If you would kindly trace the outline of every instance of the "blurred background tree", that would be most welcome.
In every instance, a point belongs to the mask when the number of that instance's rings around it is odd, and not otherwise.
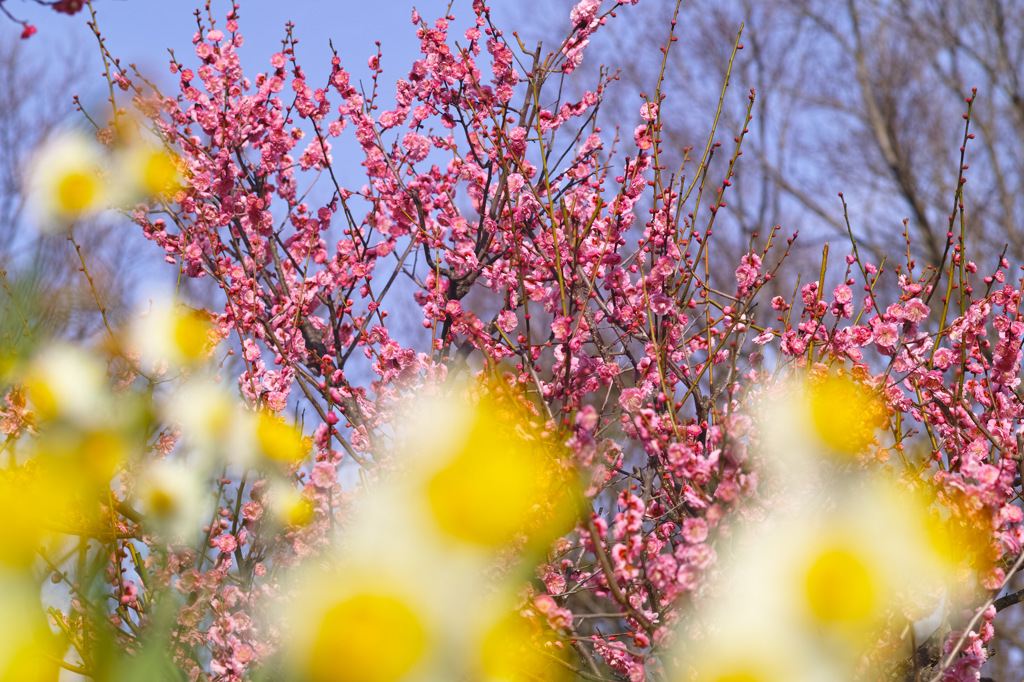
[[[891,262],[904,250],[903,219],[907,220],[913,258],[919,267],[938,264],[942,259],[958,175],[965,98],[979,88],[971,126],[975,136],[967,151],[970,250],[996,258],[1006,243],[1013,258],[1024,256],[1024,227],[1018,217],[1024,195],[1024,92],[1021,81],[1024,64],[1024,4],[1016,0],[766,0],[728,0],[710,5],[682,3],[677,20],[680,48],[669,53],[666,69],[664,139],[680,152],[667,166],[682,162],[683,150],[692,147],[698,161],[718,103],[720,85],[739,26],[743,23],[743,50],[735,63],[716,138],[725,144],[743,125],[749,87],[757,91],[754,116],[729,207],[718,219],[732,227],[727,237],[740,246],[754,233],[782,224],[785,234],[800,229],[804,247],[820,253],[820,243],[847,233],[838,191],[848,198],[854,235],[878,262],[886,254]],[[673,0],[652,0],[630,9],[630,21],[614,22],[596,39],[617,42],[621,79],[653,93],[663,57],[656,47],[667,32],[677,3]],[[601,112],[605,121],[637,119],[641,102],[615,98],[614,88]],[[543,26],[548,17],[536,13],[563,14],[573,3],[564,0],[524,14],[520,22]],[[708,176],[718,181],[727,156],[719,153]],[[585,61],[581,70],[591,80],[601,65]]]

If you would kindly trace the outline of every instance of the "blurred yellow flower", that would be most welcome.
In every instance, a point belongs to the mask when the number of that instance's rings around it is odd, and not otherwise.
[[[857,547],[838,542],[833,546],[827,543],[817,550],[806,568],[806,593],[809,610],[820,622],[828,623],[860,621],[869,617],[879,607],[877,588],[882,582],[880,576],[875,575],[869,558],[857,552]]]
[[[4,518],[4,523],[0,525],[0,565],[16,568],[27,569],[34,561],[38,550],[46,533],[41,516],[41,505],[45,505],[48,501],[45,497],[40,499],[36,493],[42,492],[23,476],[18,476],[13,472],[5,470],[0,475],[0,518]]]
[[[935,551],[948,566],[950,571],[976,569],[983,568],[997,560],[1000,554],[997,542],[993,537],[991,517],[981,511],[976,518],[952,516],[947,510],[943,509],[944,514],[937,512],[928,518],[927,523],[931,544]]]
[[[471,678],[487,682],[526,682],[530,680],[544,680],[548,682],[568,682],[573,679],[572,666],[560,663],[564,658],[557,649],[549,652],[544,649],[544,640],[541,627],[510,608],[482,629],[484,634],[479,644],[479,654],[478,669]]]
[[[48,628],[39,598],[39,586],[27,576],[0,572],[0,679],[4,682],[57,682],[60,671],[57,661],[61,659],[61,652],[57,645],[57,640]]]
[[[316,627],[306,668],[310,682],[393,682],[402,678],[420,660],[426,646],[427,632],[420,616],[399,596],[387,593],[364,592],[343,598],[329,606]]]
[[[81,488],[106,488],[110,480],[131,455],[131,444],[128,435],[117,431],[114,424],[100,422],[95,429],[81,429],[55,425],[42,431],[38,439],[31,443],[30,451],[39,464],[75,482]]]

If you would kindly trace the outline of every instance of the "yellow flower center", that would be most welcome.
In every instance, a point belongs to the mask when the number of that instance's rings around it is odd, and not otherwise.
[[[208,334],[211,325],[194,312],[190,311],[184,313],[176,312],[174,316],[174,326],[173,331],[175,345],[187,361],[194,362],[203,358],[208,350],[209,342]]]
[[[300,432],[290,425],[269,414],[261,412],[259,416],[256,430],[258,439],[264,455],[270,459],[286,463],[292,463],[300,461],[306,456],[308,449]]]
[[[417,615],[404,603],[395,597],[375,594],[361,594],[337,604],[328,610],[315,637],[307,671],[311,682],[393,682],[406,674],[422,656],[426,646],[426,633]]]
[[[60,209],[66,213],[80,213],[92,204],[98,196],[98,186],[97,179],[91,175],[83,172],[70,172],[61,179],[57,187],[57,198]]]
[[[842,548],[834,548],[821,553],[812,564],[806,576],[806,594],[811,611],[819,620],[829,623],[862,621],[873,613],[874,605],[874,592],[872,577],[865,563],[861,558]]]
[[[853,454],[863,451],[873,440],[876,427],[881,425],[884,407],[871,396],[869,389],[858,384],[846,375],[831,375],[818,384],[810,387],[812,418],[818,434],[827,445],[837,451]]]
[[[155,152],[148,157],[144,166],[143,176],[145,189],[152,195],[156,196],[168,194],[178,187],[178,172],[172,157],[164,152]]]

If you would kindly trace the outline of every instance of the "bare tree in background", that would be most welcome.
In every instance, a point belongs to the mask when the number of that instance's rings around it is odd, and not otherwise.
[[[706,124],[717,108],[720,85],[739,26],[743,23],[743,51],[732,68],[731,91],[726,97],[716,139],[727,143],[743,123],[748,88],[757,90],[755,114],[729,208],[718,220],[734,228],[730,235],[738,244],[778,223],[788,233],[799,229],[807,247],[847,233],[838,191],[846,195],[854,237],[878,259],[905,261],[904,218],[911,241],[910,253],[920,267],[942,262],[958,178],[966,99],[978,87],[967,154],[965,201],[970,223],[966,229],[975,254],[984,250],[996,258],[1006,243],[1012,257],[1024,256],[1024,228],[1016,217],[1024,192],[1021,158],[1024,147],[1024,3],[1014,0],[730,0],[712,4],[684,4],[678,18],[680,48],[670,53],[667,67],[665,137],[679,150],[703,147]],[[654,47],[666,32],[676,4],[674,0],[654,0],[627,9],[637,20],[613,23],[606,33],[619,41],[621,78],[644,86],[656,82],[662,57]],[[638,110],[640,102],[615,100],[613,91],[606,111],[609,118]],[[599,65],[584,63],[582,70],[596,70]],[[554,11],[569,11],[569,0]]]

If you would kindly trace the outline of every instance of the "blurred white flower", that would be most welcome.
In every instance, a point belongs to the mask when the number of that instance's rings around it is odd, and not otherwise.
[[[574,499],[577,480],[559,459],[560,450],[531,419],[525,408],[510,398],[500,402],[486,395],[476,403],[459,396],[423,401],[407,423],[405,437],[407,445],[402,462],[409,472],[404,483],[408,488],[399,495],[416,510],[411,514],[427,532],[487,555],[519,539],[528,537],[540,548],[571,527],[577,512]]]
[[[312,500],[303,494],[296,486],[294,481],[274,476],[269,479],[268,501],[272,519],[279,528],[296,528],[308,525],[315,517],[315,511]]]
[[[457,674],[474,619],[466,614],[477,606],[480,593],[478,576],[472,576],[437,547],[418,540],[413,534],[394,534],[391,527],[347,537],[344,553],[327,562],[310,562],[305,569],[292,576],[292,593],[272,618],[287,625],[281,630],[288,633],[285,654],[288,679],[309,682],[332,682],[341,678],[369,682],[441,682],[460,678]],[[365,528],[378,517],[363,515],[357,525]]]
[[[847,672],[838,679],[848,678],[855,665],[874,645],[890,614],[900,614],[910,595],[932,585],[931,595],[941,594],[941,585],[950,573],[922,501],[904,489],[878,479],[868,480],[853,479],[800,501],[740,534],[721,578],[726,595],[713,622],[725,633],[739,627],[761,632],[763,642],[780,636],[794,640],[785,646],[826,658],[830,666]],[[728,641],[744,641],[729,633]],[[756,679],[777,679],[769,676]]]
[[[180,427],[187,443],[206,456],[224,458],[233,463],[245,464],[251,460],[254,447],[253,420],[225,390],[221,385],[208,378],[195,377],[181,383],[167,401],[164,411],[165,416]]]
[[[32,409],[40,420],[63,419],[85,427],[93,426],[97,422],[110,418],[111,395],[106,383],[106,368],[97,358],[81,349],[63,344],[55,344],[38,353],[30,362],[22,379]]]
[[[675,666],[695,672],[697,682],[842,682],[850,678],[813,643],[782,623],[773,623],[768,615],[757,612],[754,605],[731,603],[708,611],[705,621],[709,624],[702,636],[686,636],[671,658]],[[683,675],[669,679],[692,679]]]
[[[109,197],[105,160],[101,149],[94,140],[78,133],[68,132],[50,137],[36,152],[29,165],[26,179],[27,193],[29,204],[38,221],[40,232],[54,232],[69,229],[76,220],[99,212],[107,206]]]
[[[774,510],[798,502],[806,505],[808,497],[819,496],[830,487],[855,472],[868,473],[870,461],[878,457],[887,457],[887,451],[879,446],[876,438],[887,417],[885,405],[872,388],[854,380],[848,373],[814,369],[809,377],[800,377],[782,381],[768,388],[759,419],[758,461],[763,473],[764,489]]]
[[[542,539],[566,520],[571,483],[558,467],[558,452],[531,423],[523,406],[482,397],[479,401],[435,398],[420,405],[405,423],[395,468],[370,485],[346,524],[339,556],[293,578],[294,593],[274,618],[288,621],[287,678],[315,682],[347,678],[369,682],[538,679],[561,680],[556,654],[543,651],[542,617],[522,618],[509,584],[521,585],[513,553],[502,553],[534,530]],[[280,524],[294,528],[308,522],[306,494],[293,493],[282,480],[272,484],[269,506]],[[310,482],[323,491],[314,474]]]
[[[163,460],[150,463],[139,474],[135,484],[134,496],[150,527],[171,539],[190,542],[198,532],[204,518],[208,518],[208,511],[204,502],[206,485],[202,477],[202,471],[181,461]]]
[[[129,332],[129,346],[139,353],[143,361],[151,365],[159,374],[166,363],[177,369],[191,368],[203,364],[210,356],[219,339],[215,333],[213,325],[205,311],[192,309],[168,300],[160,300],[153,303],[150,310],[138,316],[134,321]]]
[[[146,202],[158,198],[170,198],[182,185],[183,180],[178,168],[177,158],[173,154],[158,146],[137,141],[118,150],[116,154],[112,185],[115,189],[112,202],[118,205],[132,205],[139,202]]]
[[[295,674],[293,678],[319,682],[331,682],[342,678],[372,682],[393,682],[404,679],[424,679],[436,654],[435,642],[441,635],[424,600],[424,593],[401,583],[385,579],[376,572],[360,574],[349,570],[332,570],[318,576],[307,576],[289,619],[290,645],[288,650],[289,666]]]

